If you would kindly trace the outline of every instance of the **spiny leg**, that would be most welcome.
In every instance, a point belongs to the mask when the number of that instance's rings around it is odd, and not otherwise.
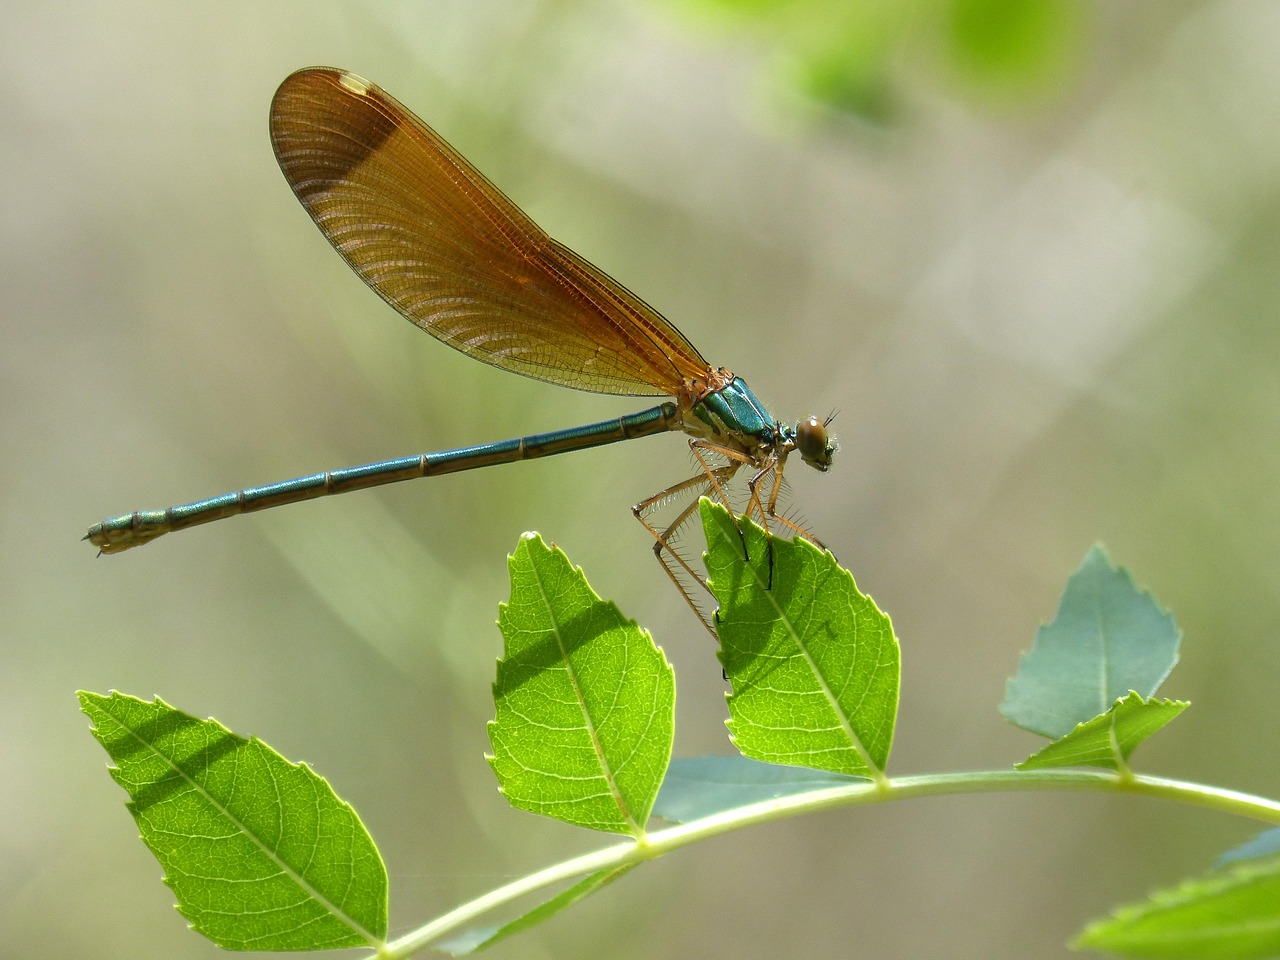
[[[648,520],[648,513],[689,490],[700,486],[729,510],[731,519],[738,532],[744,556],[749,558],[745,538],[725,488],[741,467],[749,465],[761,468],[748,481],[749,498],[743,514],[749,518],[757,516],[766,534],[770,580],[768,586],[772,587],[773,553],[771,521],[775,521],[820,547],[821,542],[800,525],[777,513],[777,503],[782,485],[782,470],[786,455],[760,460],[738,449],[723,446],[702,438],[696,438],[689,441],[691,451],[702,468],[702,472],[668,488],[633,507],[633,514],[655,538],[654,553],[664,570],[708,631],[716,636],[711,620],[700,608],[693,595],[695,590],[682,577],[706,590],[706,582],[679,550],[675,543],[681,529],[690,519],[697,505],[695,500],[684,507],[669,526],[661,530]],[[768,475],[773,477],[767,498],[761,498],[760,484]],[[719,455],[729,462],[713,467],[707,460],[707,454]]]
[[[796,522],[778,513],[777,504],[783,484],[783,472],[787,456],[783,455],[771,460],[748,480],[749,499],[745,513],[749,518],[753,510],[757,513],[766,536],[769,577],[767,589],[771,589],[774,566],[772,521],[792,531],[793,535],[802,537],[821,549],[825,549],[825,545],[807,529]],[[760,493],[761,482],[771,476],[768,499],[762,499]]]
[[[741,467],[748,465],[759,466],[759,461],[740,450],[700,438],[689,440],[690,450],[702,469],[700,473],[653,496],[632,508],[633,512],[661,544],[665,536],[643,518],[654,508],[669,502],[690,488],[705,484],[710,495],[727,509],[738,533],[744,556],[748,556],[746,542],[725,487]],[[673,533],[684,523],[694,508],[691,504],[664,533]],[[715,466],[708,462],[707,454],[723,457],[728,462]],[[696,580],[702,580],[682,559],[681,564]]]
[[[763,508],[769,519],[777,522],[811,543],[821,549],[826,549],[825,544],[821,541],[805,527],[777,512],[777,503],[783,484],[783,471],[786,457],[782,457],[752,477],[748,485],[754,500],[760,505],[757,493],[758,485],[761,479],[772,472],[773,481],[770,487],[770,494]]]
[[[724,487],[743,464],[737,460],[713,468],[695,449],[695,454],[703,468],[702,472],[668,488],[633,507],[633,514],[655,539],[654,554],[668,576],[707,630],[717,636],[710,620],[693,597],[697,588],[707,589],[704,577],[698,573],[677,547],[676,542],[682,529],[693,516],[698,502],[696,497],[683,507],[671,523],[661,529],[650,522],[648,515],[655,509],[666,504],[690,490],[700,488],[722,502],[727,500]]]

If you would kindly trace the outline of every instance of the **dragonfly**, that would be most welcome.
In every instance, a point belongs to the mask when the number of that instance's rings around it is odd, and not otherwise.
[[[448,346],[495,367],[550,383],[601,394],[668,397],[657,406],[610,420],[513,439],[327,471],[163,509],[121,514],[92,525],[85,538],[103,554],[119,554],[173,531],[281,505],[390,483],[569,452],[674,431],[685,433],[698,469],[694,475],[633,506],[633,513],[654,538],[654,554],[708,631],[715,632],[689,584],[707,585],[675,543],[703,494],[730,506],[726,487],[740,471],[748,471],[744,515],[823,545],[798,523],[777,512],[789,454],[824,473],[830,468],[837,444],[827,431],[831,418],[809,417],[789,425],[775,419],[742,379],[723,367],[713,367],[676,327],[635,294],[546,233],[434,130],[379,87],[351,72],[322,66],[297,70],[280,85],[270,108],[270,135],[278,165],[303,207],[350,268],[400,314]],[[658,521],[658,510],[688,499],[670,520]]]

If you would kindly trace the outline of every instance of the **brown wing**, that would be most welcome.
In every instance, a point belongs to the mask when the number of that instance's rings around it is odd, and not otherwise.
[[[709,365],[679,331],[639,298],[549,236],[436,133],[383,90],[352,74],[329,68],[309,68],[289,76],[277,91],[271,108],[271,135],[276,157],[292,189],[321,230],[357,274],[398,311],[427,332],[469,356],[510,371],[578,389],[621,395],[675,395],[683,378],[704,376]]]

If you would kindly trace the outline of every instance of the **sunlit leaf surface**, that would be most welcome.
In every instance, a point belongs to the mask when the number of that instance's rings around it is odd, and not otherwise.
[[[582,574],[559,549],[548,547],[537,535],[525,535],[510,558],[511,595],[498,615],[505,646],[494,686],[496,716],[489,729],[493,753],[490,761],[505,796],[514,806],[592,829],[635,834],[642,832],[671,756],[674,722],[674,676],[668,662],[647,633],[594,593]]]
[[[1130,693],[1111,707],[1107,712],[1079,725],[1065,736],[1053,742],[1018,765],[1018,769],[1087,765],[1115,769],[1125,765],[1132,751],[1142,742],[1174,719],[1189,705],[1186,701],[1146,700],[1135,693]]]
[[[724,508],[705,500],[700,507],[708,542],[708,584],[719,605],[716,617],[723,666],[732,686],[729,725],[735,744],[744,755],[767,762],[803,766],[845,774],[864,775],[883,772],[892,742],[899,688],[900,658],[889,617],[858,591],[851,574],[839,567],[834,558],[806,541],[769,537],[761,528],[740,518],[736,522]]]
[[[313,950],[378,945],[387,935],[387,872],[375,845],[354,811],[334,794],[329,784],[304,765],[290,763],[261,741],[239,737],[214,720],[197,720],[158,699],[148,702],[120,694],[103,695],[81,692],[81,707],[94,723],[93,733],[116,765],[110,773],[131,797],[128,807],[178,899],[178,909],[197,931],[227,950]]]

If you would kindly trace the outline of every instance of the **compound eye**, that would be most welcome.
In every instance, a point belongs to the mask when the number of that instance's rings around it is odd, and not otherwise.
[[[804,461],[821,470],[826,470],[831,464],[832,447],[829,442],[825,423],[814,416],[798,423],[795,432],[795,445]]]

